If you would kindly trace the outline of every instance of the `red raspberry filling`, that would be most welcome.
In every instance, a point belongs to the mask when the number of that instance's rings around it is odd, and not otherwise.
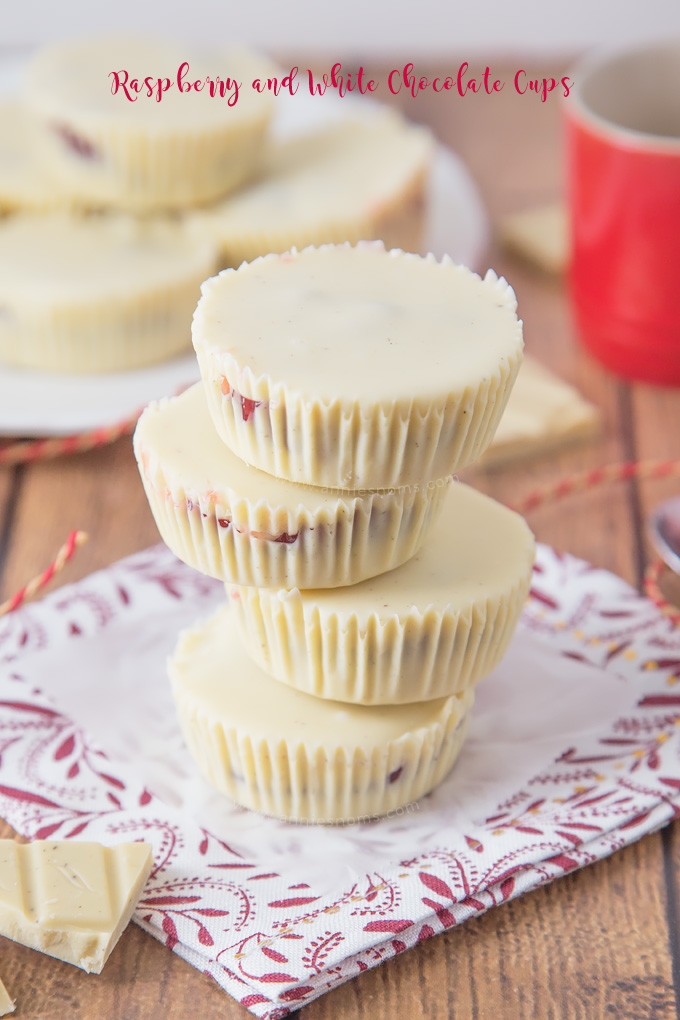
[[[243,421],[248,421],[256,408],[260,406],[264,402],[253,400],[244,396],[230,386],[230,385],[225,375],[220,376],[221,391],[224,396],[231,396],[233,401],[240,405],[242,417]]]
[[[236,530],[241,534],[248,534],[253,538],[260,540],[266,540],[289,545],[293,543],[298,539],[300,532],[292,533],[283,532],[275,536],[259,531],[255,531],[247,532],[245,529],[236,527]],[[188,512],[200,512],[203,518],[208,518],[208,514],[200,510],[198,503],[188,497],[186,500],[186,508]],[[219,527],[227,530],[232,524],[232,520],[225,517],[217,517],[216,520]]]
[[[56,123],[52,125],[54,132],[58,135],[65,145],[81,158],[89,160],[97,160],[101,158],[96,148],[89,140],[78,134],[68,124]]]

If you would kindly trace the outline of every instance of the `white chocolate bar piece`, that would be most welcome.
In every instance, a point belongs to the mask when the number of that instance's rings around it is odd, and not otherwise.
[[[558,274],[565,272],[569,259],[569,244],[567,214],[566,209],[562,203],[555,204],[526,210],[508,215],[502,220],[499,231],[501,240],[506,248],[522,257],[537,268],[549,273]]]
[[[14,1012],[15,1008],[15,1003],[10,997],[1,979],[0,980],[0,1018]]]
[[[128,843],[109,848],[97,843],[68,841],[36,841],[23,845],[7,839],[0,841],[0,934],[22,944],[79,967],[88,972],[99,973],[129,920],[150,873],[153,862],[150,845],[143,843]]]
[[[578,391],[532,358],[526,356],[491,445],[483,457],[483,465],[494,464],[526,457],[542,456],[574,443],[592,438],[597,434],[601,424],[600,410],[584,399]]]

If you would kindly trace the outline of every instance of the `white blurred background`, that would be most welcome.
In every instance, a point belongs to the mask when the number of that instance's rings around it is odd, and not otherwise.
[[[111,30],[132,30],[213,43],[237,41],[293,55],[314,53],[336,59],[386,55],[407,58],[453,54],[469,57],[510,54],[570,55],[595,46],[680,34],[680,0],[150,0],[116,0],[105,5],[96,0],[23,0],[22,4],[4,0],[0,4],[0,46],[8,48],[29,46],[68,35]]]

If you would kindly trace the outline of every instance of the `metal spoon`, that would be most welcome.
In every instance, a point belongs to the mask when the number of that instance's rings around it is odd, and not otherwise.
[[[674,497],[659,504],[652,513],[649,520],[649,536],[655,549],[671,570],[680,576],[680,497]]]

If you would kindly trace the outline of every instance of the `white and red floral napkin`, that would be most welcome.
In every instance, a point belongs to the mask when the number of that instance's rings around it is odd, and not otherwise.
[[[539,549],[533,593],[508,656],[494,674],[480,684],[465,749],[451,776],[431,795],[386,819],[363,825],[320,827],[287,824],[240,809],[208,789],[182,746],[165,676],[165,661],[180,628],[209,613],[222,598],[223,588],[181,564],[159,545],[0,620],[0,814],[25,836],[119,841],[144,838],[154,845],[155,868],[135,915],[139,924],[217,982],[260,1018],[277,1019],[345,980],[478,913],[606,855],[680,814],[680,632],[617,577],[545,547]]]

